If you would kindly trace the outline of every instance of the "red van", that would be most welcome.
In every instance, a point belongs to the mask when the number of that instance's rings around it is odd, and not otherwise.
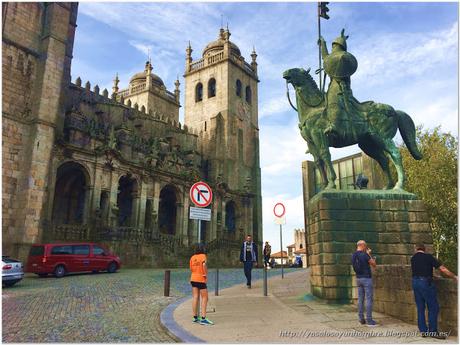
[[[113,254],[102,245],[94,243],[54,243],[52,244],[38,244],[31,247],[28,258],[26,271],[41,276],[45,276],[52,273],[58,278],[63,277],[66,273],[93,271],[93,272],[102,271],[106,271],[110,273],[116,272],[121,266],[121,261],[119,257]]]

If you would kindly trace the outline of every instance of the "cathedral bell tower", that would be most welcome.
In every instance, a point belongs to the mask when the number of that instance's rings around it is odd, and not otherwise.
[[[230,41],[231,34],[228,29],[220,29],[217,40],[211,42],[204,48],[201,59],[193,60],[191,44],[186,48],[185,81],[185,99],[184,124],[198,131],[201,151],[207,162],[207,181],[215,185],[225,186],[227,193],[221,217],[224,230],[233,227],[232,222],[226,225],[225,212],[225,205],[238,199],[239,210],[232,210],[239,216],[247,215],[247,220],[237,225],[246,232],[252,232],[255,240],[261,239],[261,206],[258,113],[258,94],[257,55],[254,50],[251,55],[251,63],[246,62],[237,45]]]

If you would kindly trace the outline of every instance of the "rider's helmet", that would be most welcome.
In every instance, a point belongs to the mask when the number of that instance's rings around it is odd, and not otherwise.
[[[347,49],[346,38],[347,40],[348,36],[344,36],[344,29],[342,29],[341,34],[341,36],[337,37],[332,43],[332,45],[336,44],[340,46],[346,51]]]

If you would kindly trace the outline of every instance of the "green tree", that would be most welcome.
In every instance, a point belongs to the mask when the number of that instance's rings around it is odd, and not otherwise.
[[[423,155],[422,160],[418,161],[414,160],[403,143],[400,147],[404,166],[407,175],[406,190],[415,194],[423,200],[429,214],[431,227],[433,234],[433,243],[436,256],[450,269],[457,272],[458,231],[457,224],[457,161],[458,139],[449,133],[442,133],[439,126],[432,130],[424,130],[420,125],[417,129],[417,144]]]

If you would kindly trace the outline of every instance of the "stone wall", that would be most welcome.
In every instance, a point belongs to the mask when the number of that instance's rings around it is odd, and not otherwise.
[[[422,201],[416,200],[414,194],[389,191],[352,190],[350,191],[324,191],[312,198],[308,205],[308,216],[309,222],[307,230],[309,263],[311,267],[311,282],[312,292],[315,296],[335,302],[350,302],[352,298],[352,269],[350,263],[351,255],[356,249],[356,241],[365,240],[373,251],[372,255],[376,255],[378,264],[408,264],[414,249],[414,243],[421,242],[428,244],[427,248],[431,248],[432,237],[427,215]]]
[[[413,324],[417,324],[417,312],[412,288],[411,277],[411,270],[410,265],[378,265],[374,272],[374,310],[397,318]],[[452,331],[452,334],[457,334],[458,330],[457,320],[458,320],[457,312],[458,290],[457,283],[450,279],[440,278],[435,280],[435,284],[437,289],[438,300],[440,305],[440,312],[438,320],[439,324],[438,326],[439,330],[445,332]]]

